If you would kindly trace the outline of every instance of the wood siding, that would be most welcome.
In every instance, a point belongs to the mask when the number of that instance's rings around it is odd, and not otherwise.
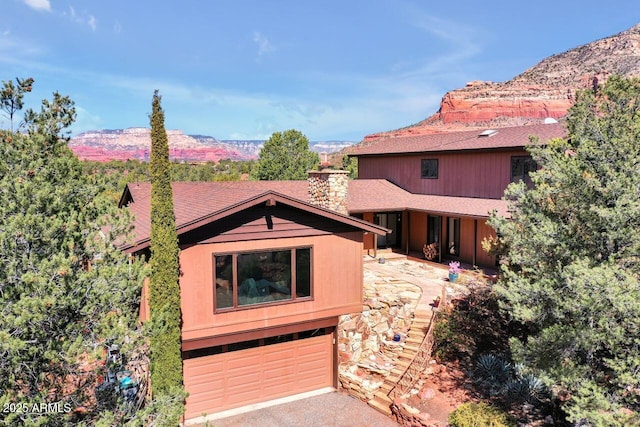
[[[410,230],[409,243],[409,250],[422,252],[422,249],[427,239],[427,214],[423,212],[410,211],[409,214],[409,226]]]
[[[359,179],[387,179],[395,184],[412,193],[500,199],[511,178],[511,157],[527,155],[525,150],[510,150],[508,151],[462,152],[454,153],[432,153],[416,155],[358,157]],[[438,179],[421,179],[421,159],[433,158],[438,159]]]
[[[180,255],[181,276],[180,280],[183,321],[183,341],[190,341],[210,337],[241,333],[245,331],[277,327],[295,323],[302,323],[360,311],[362,306],[363,281],[362,262],[362,232],[350,232],[333,235],[328,235],[199,244],[183,248]],[[258,306],[236,311],[214,314],[213,295],[214,291],[212,254],[297,247],[312,246],[312,299],[278,305]]]
[[[475,246],[474,231],[474,220],[470,218],[466,218],[462,217],[464,218],[460,218],[460,260],[463,262],[472,264],[473,262]]]
[[[262,205],[244,210],[222,221],[218,221],[183,234],[180,240],[182,244],[226,242],[291,237],[327,235],[335,233],[354,231],[354,227],[297,209],[292,209],[282,205],[270,207]]]

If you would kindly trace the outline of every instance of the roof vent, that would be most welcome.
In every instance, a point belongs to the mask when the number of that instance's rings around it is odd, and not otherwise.
[[[488,129],[483,131],[477,136],[484,137],[489,137],[494,135],[498,133],[498,131],[493,129]]]
[[[548,117],[544,119],[544,124],[554,124],[559,122],[555,119],[550,117]]]

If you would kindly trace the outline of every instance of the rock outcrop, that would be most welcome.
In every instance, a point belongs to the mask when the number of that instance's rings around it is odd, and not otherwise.
[[[98,130],[81,133],[70,140],[69,146],[81,160],[105,161],[134,159],[148,162],[150,153],[150,128],[130,128],[113,130]],[[260,150],[264,144],[264,140],[218,140],[214,137],[202,135],[187,135],[179,130],[167,130],[167,134],[171,159],[177,161],[198,163],[209,162],[217,162],[223,159],[229,159],[237,161],[253,160],[258,158]],[[335,141],[316,141],[310,143],[310,150],[317,152],[334,153],[355,143],[350,141]]]
[[[134,159],[148,161],[150,153],[150,128],[129,128],[121,130],[105,130],[84,132],[71,139],[69,146],[81,160],[93,160],[97,161]],[[209,161],[216,162],[222,159],[247,160],[256,157],[255,153],[246,153],[238,149],[231,144],[215,140],[215,138],[186,135],[179,130],[167,130],[167,134],[171,159],[188,162],[205,162]]]
[[[472,81],[463,88],[450,91],[443,96],[438,112],[418,124],[398,130],[373,134],[365,137],[365,142],[370,141],[382,136],[394,136],[411,135],[492,127],[516,126],[526,124],[539,123],[546,118],[558,118],[564,116],[573,103],[576,90],[589,89],[605,81],[611,75],[640,76],[640,23],[633,27],[616,35],[598,40],[549,57],[510,80],[506,82]]]

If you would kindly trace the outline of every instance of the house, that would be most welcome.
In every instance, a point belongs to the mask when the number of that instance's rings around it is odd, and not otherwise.
[[[506,201],[500,200],[509,182],[529,179],[528,174],[537,167],[525,147],[529,145],[531,136],[537,136],[542,145],[553,138],[566,137],[565,125],[555,122],[542,124],[494,129],[395,137],[382,137],[356,147],[350,154],[358,159],[359,180],[385,179],[396,188],[391,196],[357,194],[353,197],[376,197],[380,203],[370,203],[371,209],[350,209],[351,214],[393,230],[391,234],[379,240],[377,246],[393,247],[407,252],[424,250],[426,256],[438,261],[450,259],[473,265],[489,267],[497,265],[495,257],[486,253],[481,247],[483,239],[496,235],[487,222],[491,210],[508,217]]]
[[[367,234],[387,235],[389,230],[345,214],[347,176],[345,172],[313,172],[308,181],[216,182],[201,183],[179,182],[173,184],[174,206],[180,250],[180,280],[182,319],[182,351],[185,387],[188,394],[185,420],[196,420],[202,415],[337,386],[336,326],[340,315],[361,311],[363,299],[363,242]],[[148,255],[150,242],[150,183],[127,184],[120,202],[120,207],[127,207],[135,217],[133,242],[122,249],[130,253]],[[140,317],[145,320],[149,315],[144,294]]]
[[[491,210],[507,216],[507,203],[500,199],[508,183],[523,178],[536,167],[525,149],[531,135],[537,135],[543,143],[567,133],[561,124],[545,124],[480,132],[474,131],[380,139],[357,148],[353,155],[358,157],[360,179],[349,181],[345,171],[311,171],[308,181],[173,182],[174,208],[180,249],[182,328],[182,350],[185,387],[188,393],[185,418],[189,420],[234,408],[337,386],[335,332],[339,316],[361,311],[363,299],[363,251],[380,247],[396,247],[406,252],[423,250],[426,243],[434,260],[454,259],[480,266],[495,266],[495,259],[482,250],[481,241],[495,233],[486,223]],[[128,184],[119,203],[135,216],[133,241],[122,250],[149,256],[151,184],[145,183]],[[143,294],[141,312],[143,321],[149,315]]]

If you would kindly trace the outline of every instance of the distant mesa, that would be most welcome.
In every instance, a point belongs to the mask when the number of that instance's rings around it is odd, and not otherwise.
[[[150,154],[150,128],[136,128],[88,131],[73,137],[68,145],[81,160],[103,161],[116,160],[135,160],[148,161]],[[264,144],[264,140],[218,140],[214,137],[203,135],[186,135],[180,130],[166,130],[169,143],[170,159],[177,161],[198,163],[211,162],[217,162],[223,159],[242,161],[257,159],[260,151]],[[311,149],[318,152],[335,152],[355,143],[346,141],[311,142]]]
[[[481,130],[538,123],[542,123],[546,120],[557,120],[564,116],[573,104],[576,91],[590,88],[605,81],[610,75],[640,76],[640,24],[613,36],[604,38],[549,57],[505,83],[479,80],[470,81],[462,88],[447,92],[443,97],[437,112],[419,123],[395,130],[381,132],[365,136],[361,144],[369,144],[380,138],[477,129]],[[104,161],[111,159],[148,159],[150,142],[149,128],[131,128],[122,130],[109,130],[86,132],[73,138],[69,145],[80,158]],[[264,141],[219,141],[210,136],[184,135],[180,130],[170,130],[168,134],[171,157],[176,160],[193,162],[216,161],[227,158],[235,160],[256,159]],[[348,153],[351,142],[345,141],[312,142],[311,147],[316,152],[334,153],[343,149]]]
[[[505,82],[496,82],[477,80],[468,82],[465,87],[447,92],[443,97],[438,111],[423,121],[405,128],[368,135],[363,140],[364,145],[381,137],[402,136],[475,129],[481,129],[541,123],[546,119],[558,119],[564,116],[573,104],[576,90],[592,88],[594,84],[604,82],[610,75],[640,76],[640,23],[614,36],[604,38],[549,57],[510,80]]]

